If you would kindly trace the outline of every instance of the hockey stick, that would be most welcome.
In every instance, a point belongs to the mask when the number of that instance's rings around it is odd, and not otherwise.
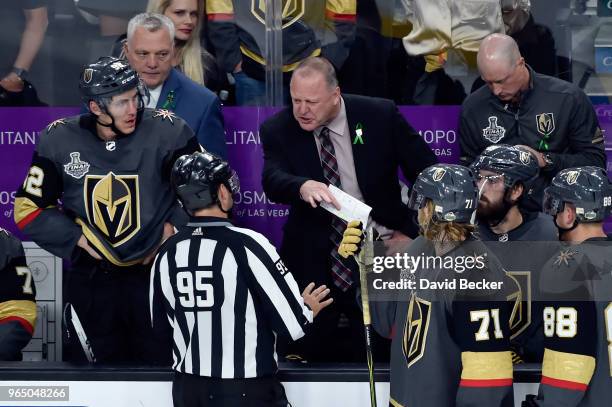
[[[371,318],[369,306],[369,299],[367,278],[367,274],[373,263],[373,231],[372,226],[367,226],[365,233],[364,240],[357,258],[357,262],[359,266],[360,280],[361,296],[365,336],[367,361],[369,377],[370,395],[370,399],[371,407],[377,406],[372,349],[371,339],[372,337],[372,331]]]
[[[95,363],[96,361],[90,341],[89,341],[82,325],[74,307],[70,304],[71,317],[71,321],[76,332],[81,345],[85,355],[89,363]]]

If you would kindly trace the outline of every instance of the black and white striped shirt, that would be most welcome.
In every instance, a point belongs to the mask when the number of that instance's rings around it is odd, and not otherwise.
[[[154,327],[164,325],[167,317],[173,329],[173,368],[179,372],[218,378],[251,378],[274,374],[277,370],[276,336],[280,335],[295,340],[304,335],[304,327],[312,321],[312,312],[304,303],[295,280],[282,262],[274,247],[263,235],[250,230],[233,226],[227,219],[203,217],[194,219],[164,244],[157,257],[151,274],[150,297],[151,314]]]

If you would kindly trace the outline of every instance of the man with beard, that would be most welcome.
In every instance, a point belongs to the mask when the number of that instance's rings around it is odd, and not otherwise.
[[[558,239],[556,230],[552,221],[541,213],[523,211],[518,207],[522,199],[532,194],[531,182],[538,176],[539,170],[537,160],[527,149],[502,144],[489,146],[476,159],[471,166],[476,176],[480,194],[477,216],[481,238],[488,241],[497,240],[502,242],[518,240],[543,241],[554,241]]]
[[[541,362],[543,352],[542,319],[540,311],[533,302],[533,293],[537,292],[537,273],[557,248],[557,231],[550,217],[538,212],[528,212],[521,210],[519,206],[522,199],[532,193],[531,183],[538,175],[539,169],[535,158],[528,150],[503,144],[488,146],[471,166],[475,173],[480,193],[477,215],[480,237],[500,260],[509,277],[509,299],[515,303],[510,321],[512,350],[514,363],[530,362],[537,363]],[[517,253],[524,253],[527,244],[534,255],[517,257]]]

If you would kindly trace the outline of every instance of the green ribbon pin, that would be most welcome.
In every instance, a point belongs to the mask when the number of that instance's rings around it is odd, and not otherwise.
[[[363,138],[363,127],[361,123],[359,123],[356,125],[355,132],[355,136],[353,140],[353,144],[364,144]]]
[[[547,151],[549,150],[549,146],[547,142],[549,139],[550,138],[549,135],[545,135],[539,142],[538,146],[539,150],[543,150]]]
[[[175,97],[175,93],[174,90],[173,90],[168,93],[166,99],[160,109],[164,109],[172,111],[175,109],[176,105]]]

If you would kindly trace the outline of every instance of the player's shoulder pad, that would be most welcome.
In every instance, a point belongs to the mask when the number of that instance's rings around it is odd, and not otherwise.
[[[79,123],[81,116],[72,116],[70,117],[59,118],[49,123],[45,128],[42,133],[46,135],[61,135],[66,131],[79,126]]]
[[[592,278],[593,269],[593,265],[588,257],[579,245],[574,246],[564,244],[558,249],[543,267],[540,276],[540,286],[543,293],[548,294],[562,294],[571,292],[585,287]]]
[[[181,126],[185,124],[184,120],[177,115],[172,111],[165,109],[145,109],[145,114],[143,118],[150,117],[157,127],[161,124],[164,124],[172,126]]]
[[[145,109],[142,119],[137,128],[137,131],[146,133],[149,138],[155,136],[162,141],[166,141],[171,144],[174,144],[174,136],[185,135],[193,135],[193,132],[184,120],[173,112],[165,109]]]

